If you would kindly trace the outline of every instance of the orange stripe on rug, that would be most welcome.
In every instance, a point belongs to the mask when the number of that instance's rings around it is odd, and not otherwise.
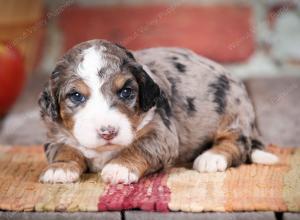
[[[283,148],[281,149],[274,146],[269,146],[268,150],[276,154],[280,157],[280,164],[270,166],[254,164],[248,165],[243,165],[237,168],[232,168],[227,171],[224,186],[226,197],[225,211],[265,211],[270,210],[279,212],[287,210],[287,206],[283,199],[284,174],[290,169],[289,162],[292,149]]]
[[[284,181],[283,194],[284,200],[286,203],[289,211],[294,212],[299,212],[300,208],[300,149],[296,149],[293,153],[290,159],[291,168],[288,173],[284,176]]]
[[[26,153],[22,148],[14,147],[5,147],[0,150],[6,155],[0,161],[0,168],[1,172],[0,177],[0,209],[7,210],[24,211],[22,210],[30,211],[34,209],[34,204],[36,201],[36,188],[34,187],[42,168],[45,166],[45,162],[44,162],[40,152],[40,148],[34,147],[28,147]]]

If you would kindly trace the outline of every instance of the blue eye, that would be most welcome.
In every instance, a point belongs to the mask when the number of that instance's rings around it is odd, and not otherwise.
[[[120,98],[125,99],[129,99],[133,98],[133,93],[131,88],[125,88],[123,89],[119,92],[119,94]]]
[[[85,102],[86,99],[85,96],[84,97],[81,93],[77,92],[74,92],[68,95],[68,96],[72,103],[73,102],[74,104],[78,104],[77,105]]]

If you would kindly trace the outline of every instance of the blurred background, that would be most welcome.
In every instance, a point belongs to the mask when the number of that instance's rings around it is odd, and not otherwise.
[[[244,80],[256,108],[257,116],[257,121],[264,139],[268,143],[274,143],[286,146],[300,146],[300,103],[299,99],[300,93],[300,1],[284,0],[249,1],[241,0],[88,0],[0,0],[0,144],[4,145],[21,144],[30,145],[43,143],[45,136],[45,130],[39,118],[39,111],[37,105],[37,97],[53,68],[57,59],[68,49],[78,43],[89,39],[102,38],[117,42],[132,50],[162,46],[172,46],[189,48],[200,54],[223,64],[235,75]]]

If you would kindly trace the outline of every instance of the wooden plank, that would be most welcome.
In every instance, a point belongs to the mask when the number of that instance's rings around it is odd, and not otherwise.
[[[0,212],[0,220],[16,220],[14,219],[23,220],[57,220],[57,219],[64,220],[85,220],[83,219],[94,220],[102,219],[109,220],[121,220],[121,216],[120,212],[85,212],[70,213],[48,212]]]
[[[300,220],[300,213],[283,213],[283,220]]]
[[[300,142],[300,102],[299,96],[300,92],[300,77],[281,77],[277,78],[257,78],[246,81],[246,84],[255,107],[256,111],[258,127],[266,143],[272,143],[284,146],[298,146]]]
[[[31,145],[34,144],[41,144],[44,142],[46,135],[45,127],[42,122],[39,115],[39,110],[37,100],[43,86],[49,77],[49,74],[35,74],[28,82],[24,89],[23,93],[19,98],[9,114],[4,118],[2,124],[2,128],[0,128],[0,144],[8,145],[15,144]]]
[[[255,219],[256,220],[276,220],[275,216],[273,212],[247,212],[225,213],[188,213],[180,212],[160,213],[152,212],[132,211],[128,211],[126,212],[125,213],[125,219],[128,220],[152,220],[156,219],[171,220],[211,220],[251,220]]]
[[[29,79],[26,83],[22,92],[22,93],[13,107],[10,113],[13,114],[24,113],[22,112],[28,111],[34,109],[38,107],[38,102],[37,102],[39,95],[42,91],[43,88],[45,84],[48,80],[50,76],[50,73],[40,72],[31,77]]]

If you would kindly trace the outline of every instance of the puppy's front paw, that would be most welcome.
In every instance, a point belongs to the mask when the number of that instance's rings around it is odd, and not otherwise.
[[[113,184],[123,183],[124,184],[128,184],[137,182],[139,178],[138,174],[137,174],[126,167],[122,165],[118,164],[111,163],[104,166],[101,173],[102,178],[104,181],[105,182]]]
[[[40,176],[39,181],[45,183],[70,183],[74,182],[78,180],[80,176],[80,170],[77,164],[75,163],[58,162],[56,163],[50,164],[43,172]]]
[[[198,156],[195,160],[193,164],[193,168],[198,171],[201,172],[210,172],[225,171],[228,166],[228,163],[226,158],[224,155],[215,153],[210,151],[207,151],[202,154]]]

